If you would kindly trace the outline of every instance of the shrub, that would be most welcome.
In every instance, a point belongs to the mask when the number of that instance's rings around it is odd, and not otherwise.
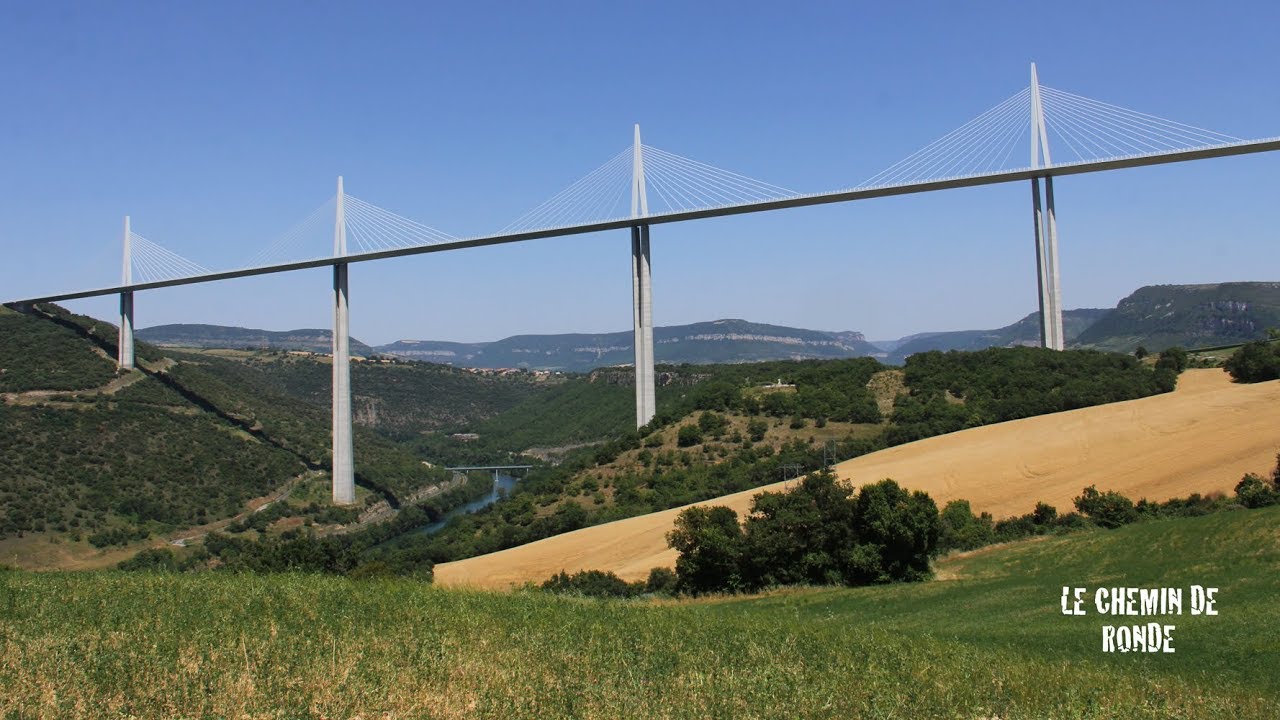
[[[664,567],[653,567],[650,572],[644,586],[644,591],[651,594],[672,595],[676,592],[678,580],[675,570]]]
[[[570,594],[588,597],[611,598],[623,598],[637,596],[643,586],[639,584],[629,584],[610,571],[586,570],[569,575],[563,570],[543,583],[541,587],[545,591],[561,594]]]
[[[703,434],[701,428],[696,425],[685,425],[679,429],[677,437],[677,443],[679,447],[688,447],[700,444],[703,439]]]
[[[1082,490],[1082,495],[1074,498],[1075,507],[1103,528],[1115,528],[1135,521],[1139,516],[1132,500],[1114,491],[1100,492],[1092,485]]]
[[[1245,383],[1259,382],[1280,378],[1280,343],[1269,343],[1265,341],[1256,341],[1244,345],[1222,365],[1235,381]]]
[[[677,517],[674,528],[667,536],[668,545],[680,553],[676,566],[679,589],[693,594],[723,590],[736,590],[740,585],[739,565],[742,553],[743,537],[736,512],[724,506],[706,507],[694,507],[683,510]]]
[[[983,513],[980,518],[972,513],[969,500],[953,500],[946,505],[940,515],[940,531],[937,551],[942,552],[954,550],[970,550],[990,544],[995,541],[995,536],[992,518],[988,513]]]
[[[1188,367],[1188,354],[1182,347],[1174,346],[1161,351],[1158,357],[1156,364],[1156,369],[1169,369],[1177,373],[1183,372]]]
[[[1235,494],[1241,504],[1248,508],[1260,508],[1280,503],[1280,494],[1272,484],[1257,475],[1251,473],[1244,476],[1235,488]]]

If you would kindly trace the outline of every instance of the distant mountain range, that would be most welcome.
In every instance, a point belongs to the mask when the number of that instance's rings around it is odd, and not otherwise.
[[[1029,314],[1013,324],[993,330],[970,330],[916,334],[895,341],[885,361],[899,365],[908,355],[931,350],[978,350],[990,347],[1005,347],[1022,345],[1035,346],[1040,345],[1039,316],[1038,312]],[[1112,311],[1108,309],[1077,309],[1064,311],[1064,336],[1069,345],[1085,330]]]
[[[1141,345],[1154,352],[1172,345],[1195,347],[1237,343],[1264,336],[1268,328],[1280,327],[1280,283],[1258,282],[1203,285],[1143,286],[1112,309],[1077,309],[1064,312],[1065,336],[1069,345],[1127,352]],[[877,344],[867,341],[862,333],[808,330],[729,319],[654,329],[656,360],[660,363],[731,363],[783,359],[836,358],[871,356],[899,364],[910,354],[931,350],[975,350],[993,346],[1036,345],[1039,341],[1038,314],[1033,313],[1012,324],[998,329],[921,333]],[[358,355],[386,354],[417,360],[477,368],[517,367],[582,371],[604,366],[630,364],[633,360],[633,335],[630,331],[595,334],[520,335],[482,344],[427,340],[407,340],[371,347],[352,338],[352,353]],[[163,325],[137,331],[140,339],[163,346],[290,349],[327,353],[331,346],[331,330],[304,329],[281,332],[207,325]]]
[[[318,353],[329,353],[332,349],[332,331],[324,329],[302,329],[286,331],[278,331],[200,324],[168,324],[137,330],[135,334],[137,339],[161,346],[197,348],[258,349],[263,348],[310,351]],[[351,337],[350,344],[352,354],[368,356],[376,352],[373,348]]]
[[[857,332],[822,332],[729,319],[654,329],[655,358],[658,363],[729,363],[781,359],[830,359],[885,354]],[[409,359],[478,368],[527,368],[585,371],[604,366],[633,363],[633,332],[625,331],[600,334],[519,335],[488,343],[463,343],[427,340],[403,340],[374,348],[352,339],[353,355],[388,354]],[[243,348],[248,347],[328,352],[331,347],[331,330],[305,329],[279,332],[205,325],[163,325],[138,331],[138,338],[162,346]]]

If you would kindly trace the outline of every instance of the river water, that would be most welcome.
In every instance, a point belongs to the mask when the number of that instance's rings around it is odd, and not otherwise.
[[[494,485],[489,493],[477,499],[449,511],[439,520],[423,527],[419,532],[432,534],[444,528],[452,518],[479,510],[493,504],[501,499],[515,487],[517,481],[516,477],[502,474],[498,474]]]

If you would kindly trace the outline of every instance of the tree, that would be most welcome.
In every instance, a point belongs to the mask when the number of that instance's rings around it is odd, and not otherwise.
[[[751,441],[758,442],[763,440],[768,428],[767,422],[759,418],[752,418],[748,423],[747,427],[748,435]]]
[[[1255,474],[1251,473],[1245,475],[1235,488],[1236,495],[1241,504],[1249,508],[1260,508],[1280,503],[1280,494],[1272,484]]]
[[[993,543],[995,538],[991,515],[985,513],[979,518],[972,513],[969,500],[954,500],[946,504],[940,515],[940,529],[937,550],[941,552],[952,550],[971,550]]]
[[[1156,364],[1156,369],[1168,368],[1176,373],[1181,373],[1187,368],[1189,360],[1187,352],[1182,347],[1174,346],[1161,351],[1159,355]]]
[[[645,592],[650,594],[671,595],[676,592],[678,581],[675,571],[666,567],[655,567],[651,569],[645,584]]]
[[[724,506],[706,507],[695,506],[683,510],[676,518],[673,530],[667,534],[668,545],[680,553],[676,566],[679,589],[695,594],[707,592],[736,590],[740,585],[739,567],[743,545],[743,536],[736,512]]]
[[[542,589],[554,593],[579,595],[588,597],[615,598],[631,597],[639,593],[639,584],[633,585],[629,584],[611,572],[596,570],[586,570],[570,575],[562,570],[541,585]]]
[[[684,425],[679,430],[677,436],[677,443],[679,447],[688,447],[700,444],[703,440],[703,433],[700,427],[696,425]]]
[[[1144,346],[1138,346],[1134,352],[1134,356],[1139,360],[1143,359],[1148,356],[1149,352]]]
[[[752,511],[744,525],[743,581],[745,586],[754,588],[798,583],[833,584],[845,582],[839,561],[842,551],[851,544],[853,505],[847,488],[839,485],[835,475],[828,470],[809,474],[790,492],[761,493],[753,500]]]
[[[1223,364],[1224,368],[1236,382],[1249,383],[1258,382],[1280,378],[1280,344],[1270,343],[1263,341],[1256,341],[1244,345]]]
[[[1114,528],[1137,521],[1138,513],[1132,500],[1114,491],[1099,492],[1095,486],[1089,486],[1082,491],[1082,495],[1073,499],[1077,510],[1090,518],[1100,526],[1106,528]]]
[[[936,551],[941,528],[937,504],[925,493],[918,491],[909,493],[890,478],[862,487],[855,500],[853,521],[856,544],[846,555],[845,579],[849,585],[907,580],[912,581],[925,579],[929,574],[929,559]]]
[[[724,431],[728,423],[724,416],[709,411],[705,411],[699,416],[698,423],[699,428],[705,433],[714,437],[719,437]]]

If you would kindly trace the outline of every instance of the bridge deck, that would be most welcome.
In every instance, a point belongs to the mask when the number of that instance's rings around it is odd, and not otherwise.
[[[741,204],[674,212],[514,233],[490,235],[434,244],[224,271],[168,280],[62,293],[7,302],[14,304],[54,302],[117,294],[127,290],[145,290],[361,262],[396,257],[606,231],[644,225],[651,225],[892,196],[912,194],[955,188],[1000,184],[1037,178],[1062,176],[1280,150],[1280,137],[1197,148],[1055,165],[1050,167],[986,173],[918,182],[823,192]]]

